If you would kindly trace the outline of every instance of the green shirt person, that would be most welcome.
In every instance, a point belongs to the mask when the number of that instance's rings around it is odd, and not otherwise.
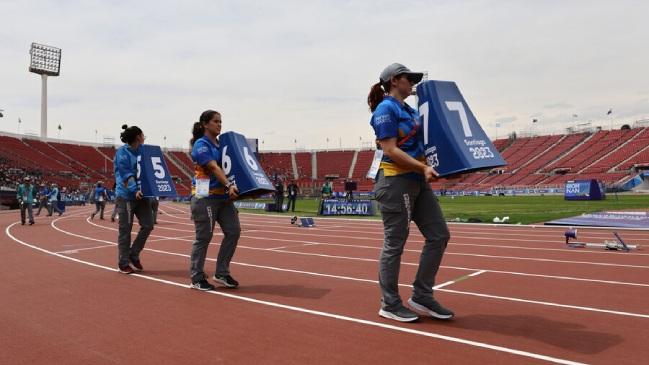
[[[23,226],[26,222],[26,212],[28,213],[29,225],[33,225],[34,223],[33,213],[34,193],[35,193],[34,188],[29,177],[24,177],[24,183],[19,185],[17,191],[17,199],[20,205],[21,223]]]

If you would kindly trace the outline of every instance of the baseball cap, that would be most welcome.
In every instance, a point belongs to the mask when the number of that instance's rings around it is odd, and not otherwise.
[[[407,75],[408,79],[414,84],[419,83],[423,77],[423,72],[414,72],[412,71],[402,64],[398,63],[393,63],[385,68],[381,73],[380,78],[381,83],[388,83],[392,77],[404,74]]]

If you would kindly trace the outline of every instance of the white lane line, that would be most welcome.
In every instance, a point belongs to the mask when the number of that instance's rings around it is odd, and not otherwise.
[[[649,284],[616,281],[573,277],[538,274],[488,269],[441,265],[440,268],[454,269],[458,270],[475,271],[484,270],[488,272],[524,276],[539,277],[553,279],[570,280],[608,284],[619,285],[624,285],[644,287],[649,287]],[[311,256],[323,257],[337,259],[353,260],[365,262],[378,262],[378,259],[368,259],[356,257],[300,252],[298,251],[290,251],[279,248],[266,248],[254,247],[243,245],[237,245],[238,248],[261,251],[270,251],[282,253]],[[349,246],[340,244],[328,244],[294,240],[289,240],[296,243],[305,242],[304,245],[318,245]],[[117,231],[117,229],[96,224],[88,220],[85,221],[90,224],[99,228]],[[193,235],[191,239],[174,238],[170,241],[180,241],[193,242]],[[418,263],[401,262],[408,266],[418,266]],[[168,236],[164,236],[151,234],[149,237],[169,238]],[[351,247],[365,247],[375,249],[375,247],[367,246],[360,246],[348,245]],[[405,249],[404,251],[421,252],[417,250]],[[209,243],[212,245],[220,245],[217,243]],[[248,236],[241,236],[247,238],[252,238]],[[296,246],[285,246],[288,247],[298,247]],[[285,241],[278,239],[271,239],[276,240]]]
[[[160,204],[160,208],[167,208],[183,213],[188,214],[191,212],[187,211],[186,211],[175,206],[173,205],[175,204]],[[167,213],[165,212],[165,214],[169,214]]]
[[[180,240],[187,240],[191,239],[191,241],[193,241],[195,237],[195,235],[191,235],[192,236],[167,237],[158,238],[154,238],[152,239],[148,238],[146,242],[148,243],[151,242],[167,241]]]
[[[484,273],[488,271],[485,270],[482,270],[475,272],[446,282],[435,286],[432,288],[438,290],[442,288],[456,283],[467,279]]]
[[[437,339],[510,354],[556,363],[570,365],[582,365],[582,363],[535,353],[469,340],[461,338],[443,335],[437,333],[418,330],[353,317],[299,307],[287,305],[275,302],[261,300],[238,295],[230,294],[217,291],[210,291],[206,293],[276,308],[285,309],[291,311],[304,313],[370,326]],[[81,260],[58,254],[27,243],[18,239],[11,234],[10,229],[19,222],[17,222],[8,226],[5,231],[8,236],[15,241],[23,245],[42,252],[79,263],[110,271],[117,271],[116,269]],[[132,276],[164,284],[171,285],[187,289],[187,284],[162,279],[140,274],[130,274]]]
[[[75,254],[79,252],[80,251],[93,250],[101,248],[112,247],[114,246],[111,244],[105,244],[107,245],[102,245],[84,248],[73,249],[55,252],[55,253],[60,254]]]
[[[629,312],[603,309],[582,306],[570,305],[548,302],[537,301],[518,298],[500,296],[480,293],[468,292],[449,289],[440,289],[440,291],[457,294],[460,294],[501,300],[505,300],[519,302],[533,304],[537,304],[555,307],[594,312],[641,318],[649,318],[649,314],[641,314]]]
[[[278,247],[268,248],[264,250],[267,250],[272,251],[276,250],[280,250],[288,248],[297,248],[306,246],[319,245],[319,243],[303,243],[305,244],[295,245],[290,245]]]
[[[519,302],[541,305],[546,305],[558,307],[581,310],[580,309],[596,312],[645,318],[649,318],[649,315],[618,311],[614,311],[603,309],[586,307],[560,304],[556,303],[528,300],[519,298],[499,296],[493,296],[486,294],[468,292],[452,291],[441,288],[440,291],[444,291],[456,293],[460,293],[502,300],[509,300]],[[290,272],[318,276],[324,276],[338,279],[377,283],[377,281],[372,280],[326,274],[322,274],[311,272],[286,269],[268,266],[255,265],[233,261],[232,264],[268,269],[272,270]],[[87,239],[92,240],[109,243],[116,246],[114,243],[68,232],[57,227],[54,220],[52,226],[62,233]],[[189,258],[190,255],[178,253],[148,248],[144,250],[163,254]],[[486,270],[472,270],[474,272],[469,276],[474,276],[490,271]],[[411,287],[411,285],[405,284],[398,284],[404,287]],[[217,260],[207,258],[208,261],[215,261]],[[277,253],[282,251],[273,251]]]
[[[520,260],[529,261],[548,262],[557,263],[578,264],[600,266],[617,267],[634,268],[645,269],[649,269],[649,266],[642,265],[619,264],[600,262],[579,261],[569,260],[548,259],[538,258],[532,258],[509,256],[488,255],[480,254],[452,253],[445,253],[451,255],[464,256],[477,257],[490,258],[503,259]]]

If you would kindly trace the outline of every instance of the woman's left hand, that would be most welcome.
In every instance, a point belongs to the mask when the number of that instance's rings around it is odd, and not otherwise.
[[[439,175],[434,169],[434,168],[430,166],[426,166],[423,171],[426,182],[433,182]]]
[[[238,196],[239,191],[236,185],[231,185],[228,191],[229,198],[230,200],[234,200],[239,197]]]

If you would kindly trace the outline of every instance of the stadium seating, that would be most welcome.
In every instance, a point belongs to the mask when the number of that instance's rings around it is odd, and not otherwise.
[[[90,175],[100,176],[104,176],[112,174],[112,170],[110,169],[109,160],[102,155],[95,147],[89,146],[60,143],[48,142],[52,147],[71,159],[69,160],[77,161],[78,164],[84,167],[86,172]]]
[[[352,179],[359,179],[365,177],[367,173],[370,168],[373,158],[374,154],[374,150],[364,150],[358,152],[356,163],[354,167],[354,170],[352,174]]]
[[[260,162],[269,178],[273,179],[277,176],[282,176],[289,179],[293,179],[294,178],[291,153],[287,152],[267,152],[258,154]]]
[[[295,155],[295,159],[296,161],[298,178],[302,180],[303,179],[312,179],[312,152],[296,152]]]
[[[430,186],[439,190],[489,191],[502,188],[537,187],[561,187],[567,180],[582,179],[599,179],[608,185],[622,182],[634,173],[633,167],[637,165],[649,165],[649,127],[633,129],[602,131],[550,136],[542,136],[499,139],[493,143],[508,163],[506,167],[435,180]],[[113,159],[116,147],[48,141],[32,138],[17,138],[13,135],[0,135],[0,155],[4,165],[35,172],[45,180],[71,187],[103,180],[110,184],[113,180]],[[374,150],[348,151],[262,152],[258,154],[261,165],[271,179],[280,176],[290,180],[297,176],[297,183],[302,191],[318,191],[326,177],[334,177],[334,190],[343,191],[344,182],[349,176],[355,156],[351,178],[357,182],[359,191],[370,191],[373,187],[373,181],[364,177],[372,162]],[[169,170],[175,178],[177,189],[180,195],[189,194],[194,165],[186,151],[170,150],[166,152]],[[317,172],[313,173],[313,160],[317,165]]]
[[[171,156],[175,162],[179,164],[182,170],[189,174],[193,175],[194,171],[194,164],[191,159],[190,155],[186,152],[182,151],[172,151],[168,150],[170,151],[166,151],[166,154]]]
[[[611,159],[611,161],[606,161],[605,164],[611,164],[616,171],[629,171],[633,166],[635,164],[649,165],[649,128],[645,128],[642,132],[638,133],[635,138],[631,140],[628,144],[624,146],[623,151],[619,154],[619,158],[623,158],[622,162],[616,165],[615,164],[618,158],[618,155]]]
[[[321,179],[327,176],[337,176],[344,179],[348,177],[349,171],[354,153],[354,151],[320,151],[316,153],[317,163],[317,177]]]

